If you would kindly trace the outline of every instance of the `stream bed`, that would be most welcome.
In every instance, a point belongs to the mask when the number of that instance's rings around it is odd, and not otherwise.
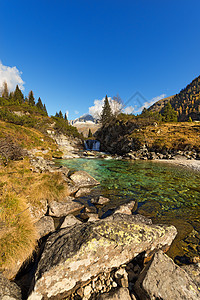
[[[93,189],[90,196],[79,198],[82,203],[86,203],[90,205],[90,201],[91,196],[101,195],[110,199],[109,203],[99,210],[99,216],[103,218],[112,212],[118,206],[123,203],[133,200],[137,201],[137,208],[136,212],[144,215],[152,219],[153,223],[162,224],[171,224],[177,226],[178,234],[168,253],[178,264],[183,264],[188,263],[195,257],[200,257],[200,173],[191,170],[187,168],[178,167],[174,165],[160,163],[149,161],[133,161],[93,159],[80,159],[59,160],[59,164],[66,166],[72,170],[83,170],[87,172],[102,184]]]

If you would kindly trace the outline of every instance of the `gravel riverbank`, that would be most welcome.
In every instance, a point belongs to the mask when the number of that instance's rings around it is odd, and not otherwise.
[[[174,158],[176,159],[167,160],[169,159],[164,159],[154,160],[155,162],[159,162],[173,164],[179,166],[186,167],[192,169],[196,171],[200,171],[200,160],[196,160],[192,159],[191,160],[183,158]]]

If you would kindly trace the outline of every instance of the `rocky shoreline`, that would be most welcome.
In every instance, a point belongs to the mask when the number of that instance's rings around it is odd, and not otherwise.
[[[101,196],[91,200],[91,207],[79,203],[76,199],[81,196],[90,194],[91,188],[99,184],[95,179],[85,172],[80,171],[72,173],[65,167],[58,167],[50,161],[30,155],[34,172],[60,172],[69,188],[71,194],[60,201],[47,201],[36,214],[31,209],[38,235],[38,247],[31,260],[24,262],[12,283],[0,274],[0,299],[27,299],[31,300],[60,299],[81,299],[85,300],[102,299],[141,300],[152,299],[200,299],[200,265],[197,259],[195,263],[182,268],[177,265],[165,254],[176,236],[177,232],[175,226],[159,225],[154,225],[151,220],[139,214],[134,214],[135,208],[135,201],[124,204],[114,210],[113,215],[101,220],[98,215],[98,207],[105,205],[110,200]],[[152,159],[156,162],[171,163],[183,166],[191,167],[196,170],[200,170],[200,161],[181,157],[167,159]],[[94,157],[99,156],[105,159],[133,159],[134,152],[124,157],[106,155],[98,153],[82,152],[80,156],[85,157]]]

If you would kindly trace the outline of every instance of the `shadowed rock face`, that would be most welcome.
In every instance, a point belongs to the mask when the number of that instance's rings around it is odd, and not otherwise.
[[[142,222],[135,216],[117,214],[111,218],[92,223],[77,225],[71,228],[61,230],[51,235],[48,239],[38,266],[35,276],[35,285],[29,299],[60,299],[70,294],[72,290],[78,288],[79,282],[85,282],[96,276],[102,272],[110,272],[113,268],[118,267],[130,261],[141,252],[146,251],[147,255],[151,253],[158,248],[169,247],[175,237],[177,232],[174,226],[168,226],[150,225],[148,221],[142,220]]]
[[[136,282],[135,289],[137,294],[141,300],[151,299],[166,300],[172,299],[181,300],[195,300],[200,299],[200,293],[197,287],[187,273],[173,262],[174,261],[162,252],[162,251],[158,251],[154,256],[151,261],[146,267],[140,275],[138,281]]]

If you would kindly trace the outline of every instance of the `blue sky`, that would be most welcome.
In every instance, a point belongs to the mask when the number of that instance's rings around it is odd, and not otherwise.
[[[69,119],[73,119],[87,112],[93,104],[95,99],[102,99],[106,94],[111,97],[117,94],[126,102],[137,90],[143,95],[147,102],[160,95],[165,94],[169,96],[178,92],[200,74],[200,0],[186,0],[122,0],[53,0],[17,0],[0,0],[1,21],[0,30],[0,60],[3,66],[15,67],[23,74],[18,74],[24,80],[24,93],[27,94],[32,89],[36,99],[40,96],[47,106],[49,114],[53,114],[60,109],[64,112],[69,110]]]

